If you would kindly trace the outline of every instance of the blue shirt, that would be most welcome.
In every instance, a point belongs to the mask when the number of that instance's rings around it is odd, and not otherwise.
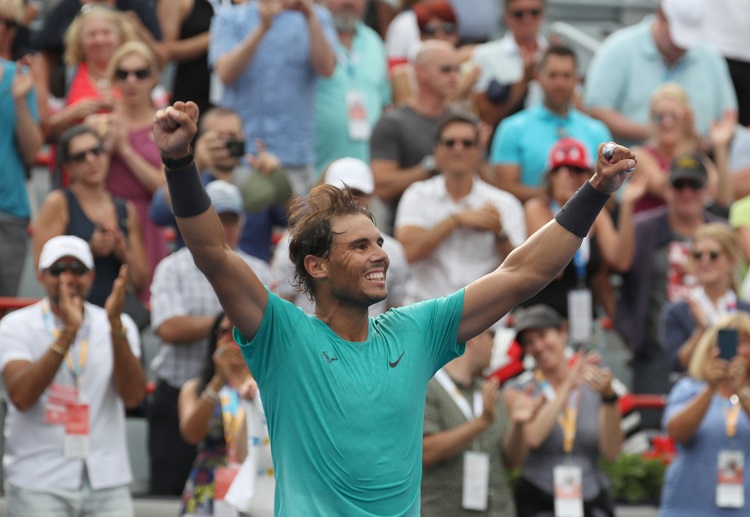
[[[365,342],[347,342],[316,317],[270,293],[261,325],[250,343],[235,328],[234,336],[259,386],[267,418],[276,478],[275,516],[419,516],[424,408],[428,382],[441,366],[463,353],[465,345],[456,341],[465,296],[463,290],[449,296],[394,309],[369,320],[368,337]]]
[[[19,218],[30,218],[30,208],[26,186],[26,168],[20,155],[15,133],[16,119],[16,110],[11,88],[16,68],[16,62],[0,59],[0,66],[2,66],[2,79],[0,83],[0,136],[0,161],[3,165],[0,169],[0,212]],[[38,123],[37,105],[33,88],[27,96],[27,104],[33,120]]]
[[[490,154],[490,162],[494,164],[511,164],[520,166],[520,183],[531,187],[542,186],[545,182],[544,176],[547,171],[549,149],[562,137],[574,137],[586,145],[589,155],[589,160],[593,163],[597,154],[599,143],[611,141],[611,134],[603,123],[571,108],[564,117],[555,114],[540,104],[528,108],[502,121],[493,138]]]
[[[261,40],[250,63],[233,84],[225,85],[221,105],[236,110],[242,119],[247,140],[247,152],[256,153],[255,140],[262,137],[269,152],[277,156],[286,167],[299,167],[314,164],[314,117],[316,74],[310,60],[310,39],[308,25],[301,12],[284,10],[274,18],[270,29]],[[254,30],[261,24],[257,2],[248,2],[222,9],[212,18],[208,53],[209,63],[212,68],[221,56],[238,46]],[[328,10],[316,5],[315,12],[331,48],[335,48],[337,37]]]
[[[388,77],[385,49],[381,37],[374,31],[360,22],[356,30],[350,51],[340,43],[336,44],[337,65],[331,77],[318,79],[317,87],[315,121],[315,165],[319,175],[327,164],[334,160],[345,157],[359,158],[368,164],[370,160],[369,139],[353,140],[349,134],[347,102],[347,94],[353,91],[358,92],[364,97],[369,127],[372,129],[382,113],[384,107],[391,103],[391,89]]]
[[[687,91],[695,117],[695,126],[700,135],[707,136],[712,121],[719,120],[726,109],[737,109],[737,99],[726,62],[718,52],[706,45],[689,49],[677,63],[671,66],[665,61],[654,40],[651,30],[654,17],[647,17],[642,23],[616,31],[602,43],[592,60],[587,72],[583,100],[587,108],[608,108],[623,114],[629,119],[641,124],[648,124],[650,116],[650,98],[655,89],[662,84],[671,81],[677,82]],[[622,141],[625,146],[634,143]]]
[[[750,460],[750,420],[744,410],[740,409],[736,437],[732,439],[727,438],[723,408],[727,401],[718,395],[713,395],[710,405],[697,430],[693,437],[687,444],[676,444],[677,455],[666,471],[661,500],[660,517],[736,516],[745,514],[750,503],[750,476],[747,471]],[[745,473],[743,477],[744,485],[745,510],[718,508],[715,503],[717,480],[718,452],[723,449],[740,449],[744,455]],[[702,392],[706,383],[687,377],[678,381],[669,395],[663,418],[663,428],[671,418]]]

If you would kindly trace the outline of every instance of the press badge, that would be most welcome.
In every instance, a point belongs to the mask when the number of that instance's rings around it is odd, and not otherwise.
[[[591,341],[593,324],[592,309],[592,294],[590,290],[586,289],[575,289],[568,292],[568,310],[569,332],[569,338],[572,343],[580,344],[581,343],[586,344]]]
[[[348,127],[349,137],[353,140],[368,140],[371,133],[367,115],[367,107],[364,95],[358,91],[348,91],[346,97],[346,101],[348,117]]]
[[[234,464],[226,467],[216,467],[214,475],[214,492],[213,517],[239,517],[239,510],[234,506],[225,500],[226,495],[234,479],[237,475],[240,469],[240,465]]]
[[[90,448],[90,436],[89,405],[81,403],[66,404],[65,432],[64,441],[64,457],[76,459],[84,459],[88,457]]]
[[[554,511],[556,517],[583,517],[582,480],[582,471],[580,467],[575,465],[560,465],[555,467],[553,472],[554,486]]]
[[[44,419],[46,423],[52,425],[65,425],[66,421],[66,406],[69,404],[75,404],[78,399],[78,391],[74,386],[70,386],[58,384],[53,384],[49,387]]]
[[[717,507],[726,508],[740,508],[744,507],[744,485],[743,481],[744,469],[744,455],[742,451],[736,450],[721,450],[718,452],[716,502]]]
[[[489,469],[489,454],[481,452],[467,451],[464,455],[462,505],[464,509],[473,510],[479,510],[483,511],[487,509],[488,505]]]

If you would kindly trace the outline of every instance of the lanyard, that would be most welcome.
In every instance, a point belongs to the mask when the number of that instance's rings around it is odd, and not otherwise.
[[[349,51],[342,45],[339,43],[336,53],[338,62],[343,65],[350,79],[354,79],[356,74],[356,65],[358,64],[359,58],[352,47],[352,51]]]
[[[64,359],[65,365],[73,378],[74,384],[78,389],[80,379],[83,374],[87,360],[87,356],[90,330],[90,322],[84,309],[84,321],[76,336],[76,340],[79,344],[78,348],[79,350],[77,364],[74,364],[71,351],[72,345],[68,350]],[[59,338],[60,330],[56,328],[48,305],[49,301],[45,298],[41,305],[44,324],[49,334],[56,340]]]
[[[729,438],[733,438],[736,434],[737,428],[737,424],[740,410],[739,397],[733,394],[729,399],[724,399],[722,402],[722,410],[724,414],[726,433]]]
[[[570,392],[565,408],[558,417],[558,424],[560,425],[563,436],[563,449],[566,454],[572,453],[577,431],[577,416],[580,398],[580,389],[575,389]],[[535,373],[536,380],[542,392],[547,400],[552,400],[557,397],[554,389],[538,369]]]
[[[222,415],[222,419],[225,439],[229,456],[230,462],[236,462],[236,449],[234,440],[245,416],[244,415],[244,409],[240,407],[238,392],[228,386],[223,386],[219,393]]]
[[[448,394],[464,415],[469,422],[478,416],[482,414],[484,408],[483,403],[482,395],[480,391],[475,390],[473,394],[473,412],[471,407],[466,399],[460,392],[454,382],[442,368],[434,376]]]

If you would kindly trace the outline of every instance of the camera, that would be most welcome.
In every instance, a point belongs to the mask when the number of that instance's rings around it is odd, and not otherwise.
[[[243,157],[245,154],[245,141],[238,139],[228,139],[226,142],[226,148],[230,151],[230,156],[235,157]]]

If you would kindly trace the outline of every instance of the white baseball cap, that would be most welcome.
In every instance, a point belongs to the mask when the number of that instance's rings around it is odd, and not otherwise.
[[[85,265],[89,270],[93,270],[94,265],[93,256],[89,244],[79,237],[68,235],[60,235],[52,238],[45,243],[42,250],[39,261],[39,270],[42,271],[50,267],[58,260],[64,257],[71,257],[75,258]]]
[[[242,195],[238,187],[223,180],[215,180],[206,185],[206,191],[215,209],[218,214],[225,213],[234,213],[240,215],[244,214]]]
[[[662,0],[661,4],[662,10],[667,21],[671,38],[674,44],[681,49],[688,49],[702,44],[705,40],[704,31],[704,26],[705,10],[708,3],[704,0]]]
[[[372,195],[374,192],[374,181],[372,172],[369,166],[363,161],[356,158],[347,157],[333,161],[326,170],[325,175],[325,184],[332,185],[344,190],[347,185],[350,189],[357,190],[366,195]]]

